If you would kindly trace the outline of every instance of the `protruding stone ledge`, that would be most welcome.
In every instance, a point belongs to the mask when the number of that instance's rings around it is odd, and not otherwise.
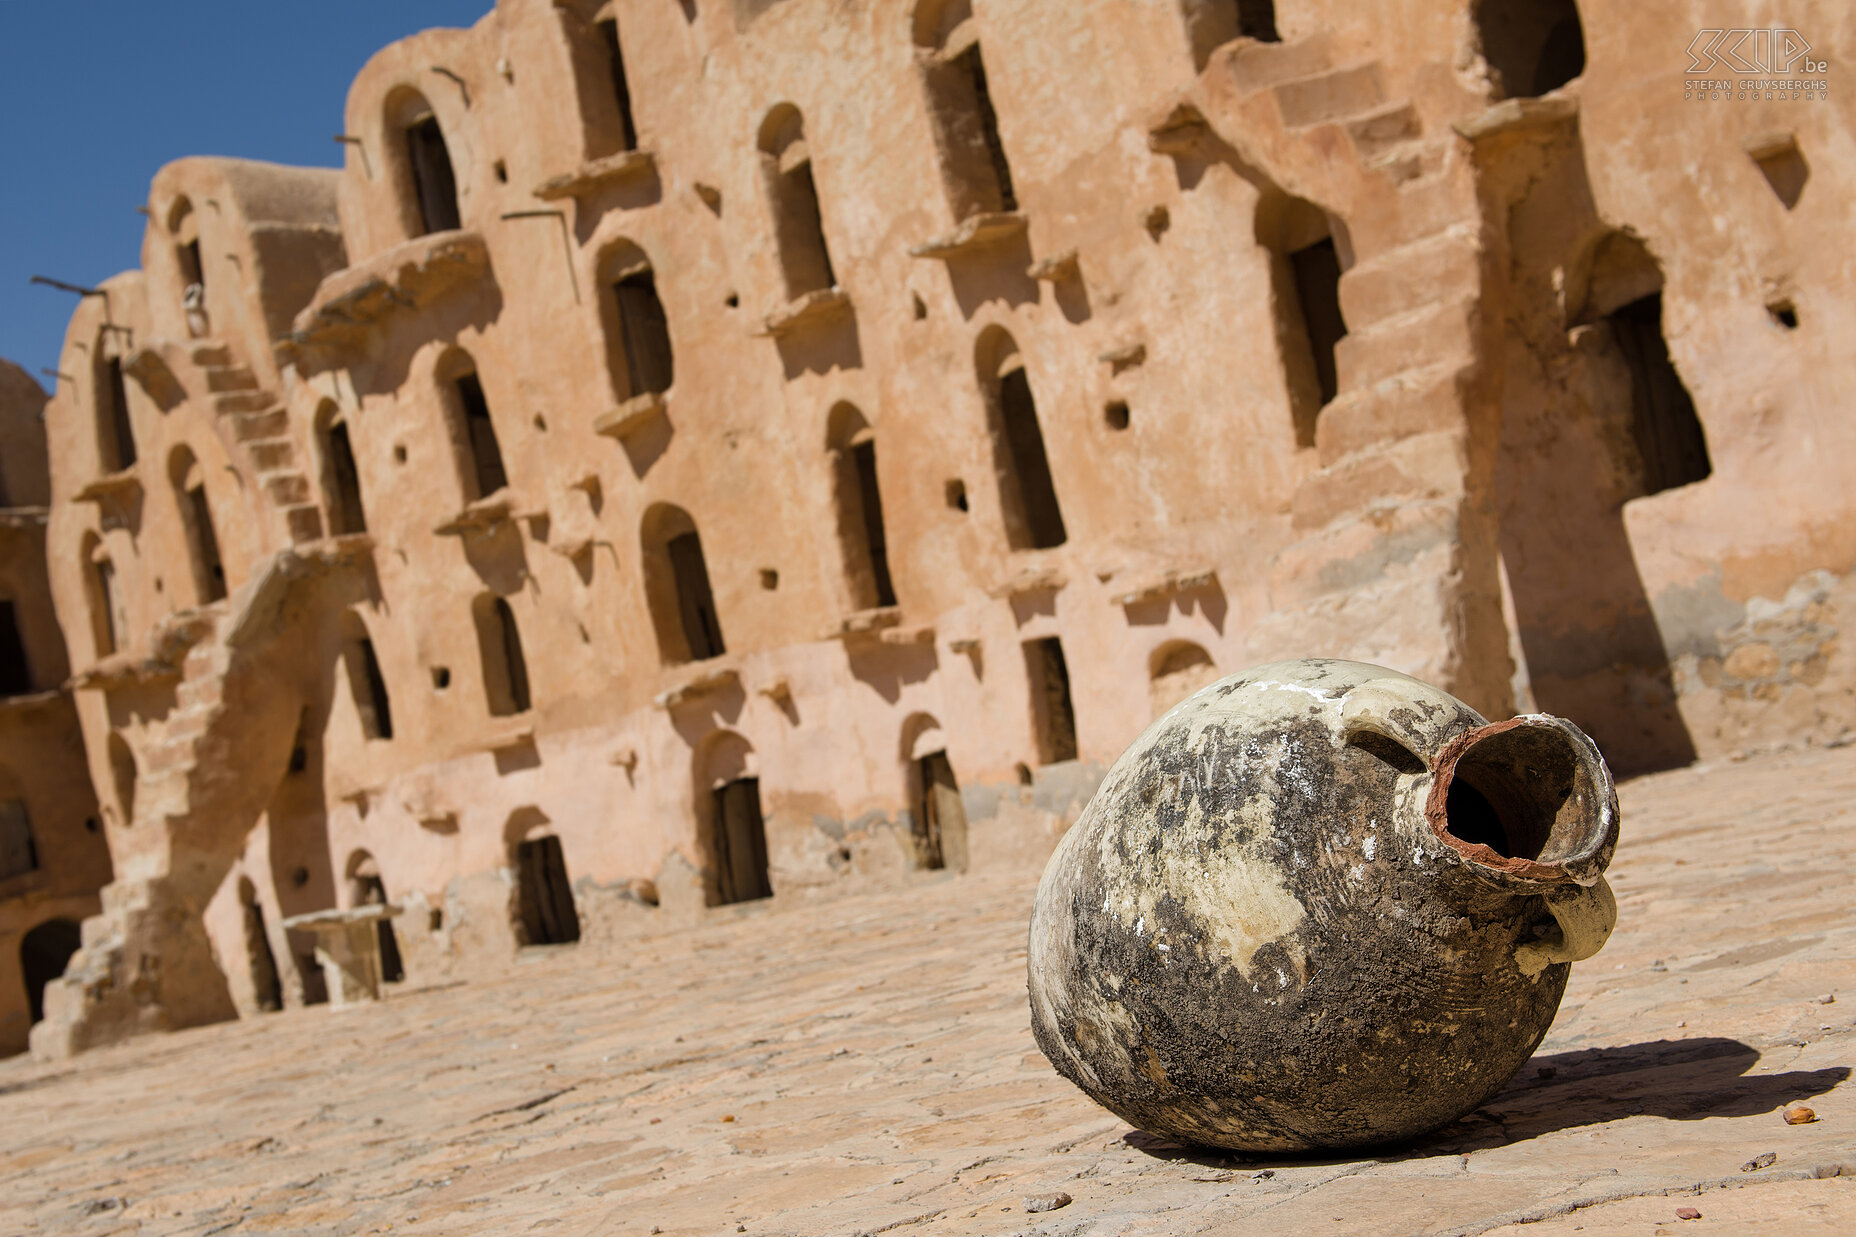
[[[646,177],[655,172],[655,156],[650,150],[633,150],[591,161],[570,172],[551,177],[534,188],[533,196],[545,201],[583,198],[611,186]]]
[[[597,434],[623,441],[649,426],[654,420],[665,415],[667,408],[666,392],[646,392],[627,400],[616,407],[600,415],[594,420],[593,429]]]
[[[661,710],[670,711],[686,703],[726,690],[739,687],[740,680],[738,671],[730,666],[702,671],[692,678],[656,696],[653,703]]]
[[[1181,102],[1172,106],[1152,119],[1148,124],[1147,145],[1154,153],[1178,157],[1192,154],[1214,134],[1202,113],[1190,103]]]
[[[1215,568],[1205,567],[1170,569],[1158,576],[1145,579],[1112,597],[1113,604],[1125,607],[1158,600],[1210,587],[1216,583],[1217,575]]]
[[[899,626],[902,620],[902,613],[899,606],[883,606],[857,611],[844,617],[837,628],[827,638],[838,639],[872,637],[885,630]]]
[[[1028,218],[1019,212],[977,213],[967,218],[951,231],[912,247],[910,253],[912,257],[943,260],[968,254],[1025,234],[1028,229]]]
[[[1147,349],[1144,342],[1133,342],[1098,354],[1097,360],[1110,366],[1112,375],[1118,375],[1128,369],[1142,365],[1147,357]]]
[[[116,472],[105,474],[87,483],[73,496],[75,501],[96,503],[100,505],[116,505],[140,497],[142,486],[134,466]]]
[[[487,531],[518,518],[521,513],[517,512],[518,497],[506,486],[490,495],[468,504],[455,516],[434,528],[434,534],[442,536],[452,535],[463,536]]]
[[[1460,136],[1474,143],[1498,136],[1558,125],[1574,119],[1579,114],[1579,100],[1575,95],[1557,97],[1507,99],[1468,119],[1455,123],[1452,127]]]
[[[396,313],[423,310],[456,289],[477,283],[489,270],[488,251],[481,233],[470,230],[455,230],[417,237],[324,278],[308,306],[297,316],[289,342],[297,349],[341,352],[358,344],[375,324]]]
[[[1001,584],[988,591],[988,595],[996,600],[1005,600],[1036,592],[1061,590],[1067,583],[1067,577],[1055,566],[1026,566]]]
[[[852,307],[849,295],[837,286],[806,293],[766,315],[758,335],[780,338],[798,334],[849,313]]]

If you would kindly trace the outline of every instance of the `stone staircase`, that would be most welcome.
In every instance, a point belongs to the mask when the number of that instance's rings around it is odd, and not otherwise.
[[[314,488],[298,456],[286,409],[278,397],[263,389],[255,372],[238,361],[230,347],[218,341],[203,340],[194,342],[188,356],[203,379],[207,398],[231,439],[252,466],[262,493],[280,516],[290,544],[303,544],[323,536],[322,514],[314,499]]]
[[[1341,310],[1348,332],[1335,348],[1337,394],[1318,414],[1315,467],[1297,484],[1292,501],[1293,542],[1278,553],[1269,577],[1273,611],[1250,634],[1252,660],[1329,651],[1401,666],[1489,708],[1488,619],[1501,623],[1493,569],[1493,534],[1475,502],[1471,442],[1486,374],[1481,354],[1482,226],[1473,169],[1453,131],[1428,133],[1413,102],[1387,97],[1383,69],[1372,60],[1338,63],[1325,35],[1290,43],[1234,42],[1212,57],[1193,95],[1208,125],[1258,170],[1288,191],[1321,205],[1345,222],[1353,260],[1340,279]]]
[[[172,708],[138,740],[134,819],[124,834],[115,880],[102,891],[103,913],[84,921],[82,943],[62,978],[46,986],[45,1019],[32,1029],[33,1052],[43,1058],[59,1057],[149,1031],[194,1026],[237,1016],[202,920],[204,909],[240,855],[287,767],[302,708],[314,688],[315,668],[305,665],[300,651],[317,643],[302,627],[328,621],[361,591],[354,584],[371,543],[360,535],[277,552],[232,597],[192,612]]]

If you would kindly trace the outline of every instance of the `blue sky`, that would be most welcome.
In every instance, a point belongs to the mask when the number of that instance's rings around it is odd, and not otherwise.
[[[159,166],[186,155],[225,155],[304,165],[337,166],[346,90],[365,61],[384,44],[424,28],[471,25],[493,6],[493,0],[322,0],[294,5],[265,0],[0,0],[0,146],[7,160],[0,172],[0,354],[19,363],[49,388],[39,369],[54,367],[75,296],[27,284],[34,273],[86,285],[138,264],[144,221],[137,211]]]

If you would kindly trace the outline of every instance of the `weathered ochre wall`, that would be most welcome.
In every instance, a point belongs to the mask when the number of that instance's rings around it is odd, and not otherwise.
[[[46,570],[45,531],[49,491],[42,412],[47,396],[29,376],[10,362],[0,359],[0,470],[6,483],[0,501],[0,602],[10,604],[24,662],[0,699],[0,809],[14,826],[22,809],[29,839],[23,851],[20,838],[9,833],[0,852],[0,1055],[26,1049],[31,1010],[22,946],[28,933],[52,921],[62,921],[73,935],[80,920],[100,909],[96,892],[110,879],[110,863],[97,806],[85,768],[82,736],[70,692],[63,689],[68,673],[65,644],[58,627]],[[11,660],[16,650],[8,640],[0,655]]]
[[[1250,6],[1211,0],[689,3],[505,0],[471,29],[428,31],[379,51],[349,90],[339,173],[190,158],[152,184],[143,263],[76,311],[49,420],[53,578],[119,879],[63,992],[49,1051],[263,1006],[267,948],[286,1004],[314,999],[319,981],[286,917],[387,892],[411,979],[506,964],[522,941],[517,848],[557,838],[587,941],[688,920],[718,895],[713,788],[757,777],[776,897],[917,877],[921,757],[943,751],[960,785],[970,865],[1034,862],[1081,807],[1105,764],[1169,701],[1216,676],[1274,656],[1359,656],[1438,682],[1491,715],[1538,706],[1574,716],[1626,769],[1847,732],[1849,666],[1836,641],[1850,553],[1837,355],[1851,278],[1833,214],[1851,165],[1846,104],[1819,99],[1704,107],[1682,98],[1691,24],[1739,18],[1587,1],[1503,9],[1583,26],[1584,67],[1535,90],[1471,0],[1276,0],[1272,40]],[[1603,239],[1627,237],[1661,278],[1663,340],[1707,442],[1712,475],[1654,495],[1633,488],[1631,379],[1604,327]],[[932,103],[938,65],[977,40],[1016,209],[973,216],[948,187],[958,158]],[[1045,549],[1014,548],[995,389],[1017,364],[1032,391],[1066,537]],[[699,532],[726,654],[693,662],[665,645],[661,541],[677,510]],[[610,284],[647,263],[663,308],[675,377],[657,399],[632,392]],[[1324,403],[1291,254],[1328,237],[1344,326]],[[873,442],[895,606],[874,607],[843,448]],[[807,296],[780,247],[796,233],[775,182],[804,155],[833,279]],[[1075,707],[1075,758],[1048,759],[1024,645],[1059,638]],[[459,226],[425,234],[410,130],[430,117],[444,139]],[[100,443],[98,359],[123,361],[139,462],[111,474]],[[1788,211],[1748,155],[1749,140],[1781,129],[1806,153],[1812,179]],[[455,379],[479,380],[508,483],[479,493]],[[481,637],[498,598],[520,632],[531,707],[498,715],[500,642]],[[618,25],[637,150],[626,153],[598,22]],[[203,483],[228,596],[204,597],[195,483]],[[1804,6],[1794,20],[1832,61],[1851,33],[1831,6]],[[153,956],[175,960],[133,1009],[109,985]],[[339,436],[350,444],[366,532],[341,500]],[[359,647],[367,640],[392,717],[386,735]]]

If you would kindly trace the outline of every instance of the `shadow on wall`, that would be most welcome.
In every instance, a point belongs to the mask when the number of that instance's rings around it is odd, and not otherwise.
[[[1511,262],[1500,457],[1497,471],[1500,541],[1520,648],[1537,708],[1570,718],[1592,735],[1618,773],[1640,773],[1690,764],[1697,753],[1679,713],[1669,657],[1629,541],[1623,508],[1629,501],[1706,479],[1712,472],[1706,437],[1692,400],[1670,358],[1663,330],[1662,271],[1642,242],[1607,225],[1597,214],[1575,120],[1541,139],[1538,147],[1513,157],[1511,167],[1527,186],[1507,213]],[[1555,271],[1564,271],[1563,290],[1554,288]]]

